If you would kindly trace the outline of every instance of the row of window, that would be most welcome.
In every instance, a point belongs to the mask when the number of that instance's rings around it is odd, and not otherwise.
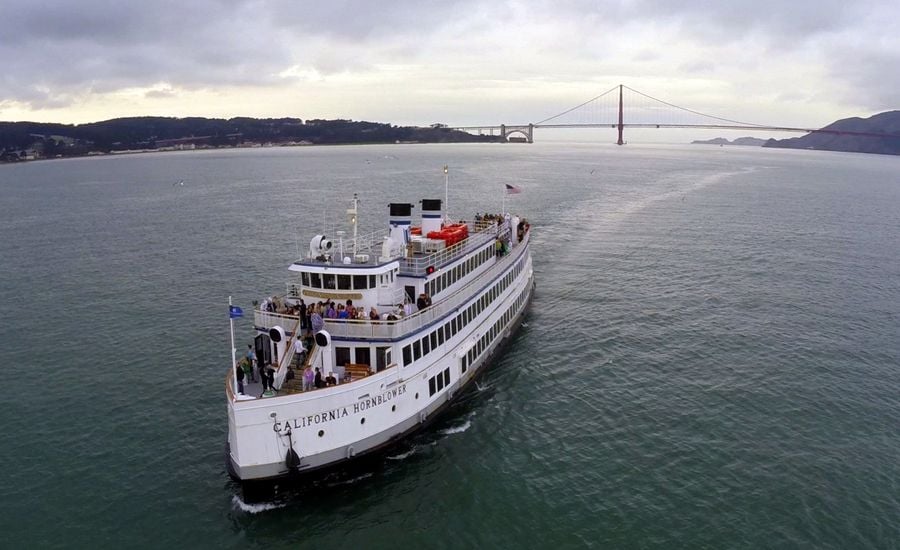
[[[368,275],[332,274],[301,272],[301,283],[304,287],[320,289],[355,290],[364,290],[372,288],[378,288],[378,283],[385,285],[393,284],[394,278],[395,270],[379,275]]]
[[[505,328],[522,306],[525,298],[524,294],[521,294],[515,301],[494,324],[476,343],[461,360],[461,373],[465,373],[468,368],[497,337],[500,336]]]
[[[429,379],[429,396],[432,396],[436,393],[441,391],[444,387],[448,387],[450,384],[450,371],[449,367]]]
[[[439,327],[403,348],[403,366],[409,365],[437,349],[454,336],[473,320],[503,293],[516,278],[521,271],[526,257],[524,256],[516,262],[515,266],[477,299],[466,308],[446,322],[443,326]]]
[[[445,272],[425,284],[425,292],[432,297],[445,290],[453,284],[474,271],[485,262],[493,257],[493,247],[488,247],[475,254],[457,265],[447,269]]]
[[[367,346],[347,347],[335,346],[335,366],[343,366],[349,363],[358,364],[362,364],[371,366],[372,348]],[[380,371],[385,369],[387,365],[386,354],[390,347],[384,346],[375,347],[376,371]]]

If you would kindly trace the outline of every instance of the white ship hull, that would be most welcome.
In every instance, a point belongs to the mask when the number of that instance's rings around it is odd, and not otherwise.
[[[470,330],[456,335],[446,353],[440,354],[432,364],[411,372],[399,366],[383,371],[351,385],[341,385],[308,393],[269,399],[229,403],[229,470],[236,479],[243,481],[271,480],[324,470],[387,447],[426,426],[485,369],[490,359],[514,334],[527,310],[533,291],[533,273],[529,257],[526,272],[522,274],[521,282],[500,306]],[[459,371],[459,355],[471,346],[472,339],[497,322],[508,308],[515,308],[505,325],[462,375]],[[429,379],[448,369],[454,374],[449,385],[433,396],[429,396]],[[301,461],[293,468],[288,468],[286,457],[292,447]]]
[[[332,244],[322,235],[313,238],[309,256],[294,263],[289,270],[300,273],[289,285],[280,312],[261,307],[254,312],[255,341],[259,364],[271,365],[273,391],[251,395],[238,395],[238,378],[226,382],[228,413],[227,461],[230,475],[241,482],[260,482],[321,472],[383,449],[427,425],[480,374],[496,351],[508,341],[526,313],[535,282],[529,248],[530,235],[528,223],[507,215],[467,223],[442,223],[439,200],[423,200],[423,220],[420,232],[410,239],[409,204],[391,204],[391,235],[364,249],[355,238],[352,255],[336,263],[328,253]],[[328,387],[300,387],[290,373],[303,316],[289,314],[303,299],[364,305],[364,312],[387,303],[392,313],[370,318],[333,318],[310,324],[316,343],[302,364],[308,373],[314,370],[330,381]],[[406,310],[417,295],[421,298],[417,310]],[[398,304],[397,296],[402,294],[405,302]]]

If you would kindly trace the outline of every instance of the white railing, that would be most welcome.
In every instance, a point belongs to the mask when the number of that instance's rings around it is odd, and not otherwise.
[[[443,265],[492,240],[501,233],[509,230],[509,222],[503,221],[502,225],[498,225],[494,222],[483,222],[467,223],[470,230],[468,238],[447,248],[438,251],[430,255],[417,257],[406,257],[405,250],[389,259],[400,260],[401,272],[406,274],[423,275],[429,266],[438,266]],[[357,253],[370,255],[367,264],[380,264],[381,260],[382,245],[385,237],[389,236],[389,231],[381,230],[358,237]],[[346,257],[352,253],[352,238],[349,244],[345,243],[343,253]],[[330,264],[340,267],[341,258],[332,258]],[[292,296],[292,286],[297,286],[296,283],[287,283],[287,293]],[[300,258],[299,262],[312,261],[313,257],[308,255],[304,258]],[[358,265],[355,258],[353,262]],[[335,250],[333,254],[339,253]]]
[[[467,284],[433,306],[396,321],[343,320],[325,319],[325,327],[332,336],[351,338],[394,339],[425,326],[460,306],[471,298],[473,285],[480,285],[495,277],[497,272],[504,270],[522,256],[530,239],[530,231],[520,243],[488,269]],[[299,319],[297,316],[254,310],[254,323],[256,327],[268,329],[278,324],[286,330],[295,325]],[[402,288],[397,291],[402,295]]]
[[[505,269],[520,258],[526,249],[530,234],[526,234],[525,239],[507,255],[503,257],[489,269],[447,298],[430,307],[397,321],[357,321],[325,319],[325,329],[334,337],[357,338],[392,339],[397,338],[426,326],[450,312],[456,309],[472,298],[472,287],[484,284],[495,277],[497,272]]]

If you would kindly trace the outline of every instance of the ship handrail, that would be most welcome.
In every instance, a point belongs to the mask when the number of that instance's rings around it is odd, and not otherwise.
[[[530,239],[530,231],[517,246],[513,248],[512,252],[502,257],[490,268],[444,299],[431,306],[396,321],[366,321],[325,319],[325,326],[332,337],[358,338],[369,338],[378,339],[385,338],[394,339],[414,331],[431,323],[457,308],[473,296],[472,290],[473,285],[478,285],[496,276],[497,272],[505,269],[520,258],[524,252]]]
[[[301,320],[298,316],[294,326],[292,338],[288,341],[286,353],[284,353],[274,377],[274,384],[276,388],[280,388],[282,385],[288,369],[293,361],[295,353],[294,348],[294,343],[300,336],[299,330],[300,328]]]
[[[451,246],[427,255],[416,257],[407,257],[405,251],[390,257],[387,261],[399,260],[401,264],[401,274],[423,275],[430,266],[439,267],[453,261],[466,254],[471,248],[481,246],[493,239],[502,231],[507,231],[509,224],[505,219],[500,225],[496,221],[484,222],[471,222],[459,221],[470,227],[471,231],[468,237]],[[381,263],[381,243],[390,233],[386,230],[378,230],[357,239],[372,239],[363,245],[357,244],[356,254],[367,253],[374,263]],[[315,261],[315,256],[308,254],[294,263],[301,263]],[[340,267],[340,258],[336,264],[332,259],[325,264]]]
[[[356,338],[389,339],[396,338],[429,324],[459,306],[470,298],[472,285],[480,284],[519,259],[530,241],[530,231],[528,231],[520,242],[488,269],[448,296],[431,306],[396,321],[375,320],[324,319],[326,329],[333,337]],[[256,309],[254,313],[254,323],[257,328],[269,328],[277,324],[285,326],[298,320],[299,316],[262,311]]]

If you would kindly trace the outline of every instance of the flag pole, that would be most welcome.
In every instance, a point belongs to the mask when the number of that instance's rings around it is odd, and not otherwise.
[[[233,297],[229,296],[229,316],[230,328],[231,344],[232,366],[233,387],[235,398],[238,394],[238,383],[236,371],[236,351],[234,341],[234,331],[233,318],[231,314],[232,298]]]
[[[444,214],[444,223],[446,224],[449,218],[449,169],[448,165],[444,165],[443,169],[445,177],[445,191]]]
[[[505,204],[507,192],[507,191],[504,185],[504,187],[502,197],[502,199],[501,216],[505,216],[506,212],[505,208]]]

